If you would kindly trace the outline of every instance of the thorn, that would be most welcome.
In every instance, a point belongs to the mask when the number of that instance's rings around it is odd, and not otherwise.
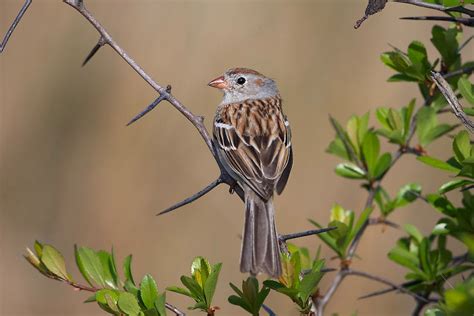
[[[164,210],[157,214],[156,213],[157,216],[162,215],[177,209],[181,207],[191,203],[200,198],[211,191],[216,187],[224,182],[220,176],[219,178],[211,183],[203,189],[190,197],[189,197],[182,201]]]
[[[284,242],[288,241],[287,240],[304,237],[312,235],[315,235],[323,233],[337,229],[337,227],[327,227],[329,228],[325,228],[314,230],[310,230],[302,232],[284,235],[281,235],[279,239]]]
[[[106,42],[104,38],[102,37],[101,36],[97,43],[92,49],[85,59],[83,63],[82,62],[82,67],[84,67],[92,58],[99,50],[100,48],[106,44]]]
[[[138,114],[127,123],[126,126],[128,126],[135,122],[141,118],[156,107],[157,105],[167,97],[165,94],[162,94],[152,103],[144,110]]]

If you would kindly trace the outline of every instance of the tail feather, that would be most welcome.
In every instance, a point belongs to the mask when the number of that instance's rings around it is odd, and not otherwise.
[[[246,208],[240,267],[242,272],[249,272],[254,275],[263,272],[273,277],[277,277],[281,275],[280,249],[274,219],[274,210],[272,198],[266,202],[261,199],[258,195],[251,190],[245,190]]]

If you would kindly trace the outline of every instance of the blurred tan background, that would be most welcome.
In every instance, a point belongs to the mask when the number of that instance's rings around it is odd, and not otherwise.
[[[243,204],[223,186],[191,205],[162,217],[153,216],[159,211],[201,189],[217,176],[218,170],[206,147],[192,126],[168,104],[164,103],[133,126],[125,127],[126,122],[155,99],[156,93],[109,48],[103,48],[84,69],[79,66],[98,38],[97,32],[78,13],[58,0],[35,0],[0,57],[1,161],[0,274],[0,314],[5,316],[28,315],[104,315],[96,305],[81,303],[89,294],[76,292],[67,286],[44,278],[24,261],[21,253],[37,239],[55,245],[64,253],[70,271],[80,280],[73,258],[73,244],[108,249],[114,246],[119,259],[133,252],[136,278],[152,272],[161,289],[179,283],[179,276],[188,272],[192,257],[199,255],[224,264],[215,301],[222,309],[218,315],[243,315],[239,309],[226,302],[231,292],[227,282],[239,283],[244,277],[238,270]],[[344,123],[351,114],[361,114],[378,106],[402,106],[419,93],[413,85],[386,83],[391,73],[378,59],[389,43],[405,49],[411,39],[423,40],[434,53],[429,43],[431,24],[399,21],[398,16],[429,13],[429,11],[390,3],[384,12],[371,18],[357,32],[352,25],[364,13],[365,1],[236,1],[86,0],[86,4],[125,50],[161,85],[171,84],[175,95],[195,113],[205,115],[208,126],[222,95],[205,84],[230,67],[243,66],[254,68],[276,79],[285,101],[285,110],[291,121],[294,138],[295,164],[286,191],[276,201],[278,230],[283,234],[312,228],[307,217],[327,224],[331,204],[337,202],[360,213],[367,195],[355,182],[337,177],[333,171],[338,159],[323,152],[334,134],[328,121],[329,113]],[[327,313],[370,315],[407,315],[413,306],[412,298],[394,294],[358,302],[357,297],[383,286],[356,277],[346,279],[328,306]],[[404,271],[390,262],[385,255],[402,233],[376,227],[368,229],[353,267],[402,282]],[[421,181],[425,191],[434,191],[446,178],[446,174],[422,166],[411,157],[406,157],[391,173],[386,185],[392,193],[409,181]],[[392,219],[398,223],[411,222],[429,233],[438,216],[420,202],[394,213]],[[19,0],[0,0],[0,34],[4,34],[23,2]],[[298,315],[289,299],[272,292],[267,303],[280,315]],[[450,141],[444,139],[428,150],[444,158]],[[314,252],[321,243],[315,236],[295,241]],[[169,292],[167,300],[183,309],[191,304],[189,300]],[[323,292],[332,278],[331,273],[322,280]],[[324,246],[324,257],[333,256]]]

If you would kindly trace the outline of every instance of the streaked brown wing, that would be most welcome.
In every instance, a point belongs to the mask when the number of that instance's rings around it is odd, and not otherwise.
[[[255,111],[246,111],[240,105],[239,109],[243,112],[238,114],[239,120],[228,120],[229,124],[221,120],[217,120],[214,125],[214,137],[220,149],[225,164],[245,183],[261,196],[264,200],[268,200],[273,194],[276,187],[278,192],[282,192],[291,168],[286,170],[291,155],[291,135],[285,119],[279,110],[271,115],[262,115]],[[280,186],[279,182],[280,178],[285,171],[285,178]]]

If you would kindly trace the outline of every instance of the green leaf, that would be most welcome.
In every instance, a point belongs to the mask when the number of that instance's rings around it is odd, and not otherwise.
[[[471,153],[472,147],[470,143],[470,139],[469,135],[467,131],[461,131],[456,135],[454,140],[453,143],[453,150],[455,154],[456,159],[458,162],[462,162],[469,157],[470,157]]]
[[[341,158],[346,160],[350,160],[350,157],[343,142],[342,141],[339,137],[336,137],[330,144],[326,150],[326,152],[337,156]]]
[[[158,311],[159,315],[160,316],[166,316],[166,293],[161,293],[163,294],[159,294],[154,304],[156,310]]]
[[[211,268],[209,263],[205,258],[197,256],[193,261],[191,268],[191,273],[193,277],[199,285],[202,289],[209,275]]]
[[[402,207],[416,200],[421,193],[422,189],[420,185],[415,183],[411,183],[402,187],[399,191],[396,198],[395,203],[395,207]]]
[[[102,265],[99,257],[94,250],[86,247],[77,247],[76,245],[75,250],[76,263],[81,273],[88,283],[92,286],[94,286],[93,283],[94,282],[100,287],[106,287],[106,283],[104,279],[104,273]]]
[[[366,134],[362,144],[363,157],[368,169],[369,175],[374,176],[374,172],[376,168],[377,160],[380,150],[380,143],[378,137],[372,131]]]
[[[132,255],[128,255],[124,260],[123,268],[124,272],[125,279],[130,281],[131,283],[131,284],[135,285],[135,284],[132,273],[131,268],[132,259]]]
[[[300,294],[300,296],[304,302],[307,302],[310,296],[314,294],[316,292],[318,284],[320,281],[322,277],[322,273],[318,271],[313,271],[303,276],[300,285],[298,289]]]
[[[114,264],[112,261],[112,255],[107,252],[102,250],[97,252],[97,255],[101,263],[103,271],[104,279],[104,280],[107,285],[112,288],[118,289],[118,277],[115,268]]]
[[[64,259],[61,253],[52,246],[50,245],[43,245],[42,252],[41,261],[51,273],[65,280],[71,280],[67,273],[66,270]]]
[[[453,166],[445,162],[429,156],[420,156],[416,158],[423,163],[435,168],[451,172],[456,173],[460,172],[460,169]]]
[[[365,177],[365,171],[355,165],[351,163],[341,163],[337,165],[335,170],[337,174],[343,177],[349,178],[352,179],[364,179]]]
[[[447,30],[440,26],[436,25],[432,29],[432,36],[431,40],[433,44],[437,49],[441,55],[443,59],[444,63],[448,69],[455,63],[459,61],[460,56],[458,52],[459,46],[457,39],[457,30],[453,28]]]
[[[167,287],[166,290],[173,292],[190,297],[190,298],[194,298],[194,296],[186,289],[180,287],[174,286],[169,286],[171,287]]]
[[[381,177],[389,168],[391,166],[392,158],[392,157],[390,153],[383,153],[377,161],[377,163],[375,169],[373,173],[374,178],[377,179]]]
[[[413,41],[409,46],[407,51],[409,59],[410,59],[414,67],[420,75],[422,79],[430,69],[431,67],[428,61],[427,53],[426,49],[422,43],[418,41]]]
[[[95,293],[94,301],[96,301],[102,309],[112,314],[117,315],[120,313],[117,304],[119,293],[113,290],[107,289],[102,289]],[[90,301],[91,297],[89,300]]]
[[[419,111],[416,117],[417,121],[417,125],[416,130],[418,136],[419,142],[423,147],[427,145],[436,139],[442,136],[452,130],[456,127],[456,125],[438,124],[438,122],[435,109],[431,107],[422,107]]]
[[[339,247],[336,243],[335,239],[330,236],[328,232],[326,232],[324,233],[318,234],[317,237],[321,239],[325,244],[338,254],[338,256],[342,257],[344,254],[340,251]],[[309,219],[310,222],[314,225],[319,228],[323,228],[322,227],[320,224],[313,220]]]
[[[421,243],[424,237],[423,236],[420,232],[415,226],[410,224],[406,224],[405,226],[404,224],[404,230],[413,238],[419,243]]]
[[[461,94],[470,104],[474,104],[474,88],[472,84],[469,81],[467,77],[461,77],[458,81],[458,88]]]
[[[434,307],[427,309],[424,314],[424,316],[446,316],[446,315],[443,311],[438,308]]]
[[[219,275],[222,265],[222,263],[218,263],[213,266],[210,274],[207,280],[204,285],[204,293],[208,307],[210,307],[212,302],[212,301],[216,288]]]
[[[130,293],[126,292],[122,292],[119,296],[118,301],[118,306],[121,311],[126,314],[132,316],[138,316],[141,311],[137,300],[135,296]]]
[[[457,179],[448,182],[442,185],[438,190],[438,191],[440,194],[444,194],[453,190],[459,188],[471,185],[473,185],[474,183],[473,181],[464,179]]]
[[[397,246],[391,250],[388,254],[388,257],[393,261],[412,270],[417,270],[419,261],[416,255],[398,246]]]
[[[202,289],[199,285],[193,278],[182,275],[180,279],[183,284],[190,292],[197,301],[201,301],[205,303],[205,299],[204,294]]]
[[[358,234],[360,230],[363,226],[370,216],[373,210],[373,207],[368,207],[361,213],[354,227],[351,234],[350,241],[352,241],[354,237]]]
[[[158,297],[158,289],[155,281],[151,275],[147,274],[148,275],[145,275],[141,282],[140,287],[140,296],[142,300],[144,305],[149,309],[153,308],[155,302]]]
[[[43,257],[42,256],[43,244],[36,240],[34,244],[34,247],[35,251],[39,258]]]
[[[331,124],[335,130],[337,135],[342,142],[345,148],[346,153],[350,156],[349,153],[354,149],[346,133],[337,120],[330,116],[330,120]],[[350,159],[352,162],[355,157],[350,157],[352,159]]]
[[[420,263],[422,268],[428,275],[432,275],[433,268],[430,262],[429,257],[429,251],[430,251],[428,239],[424,238],[423,237],[420,243],[419,252]]]

